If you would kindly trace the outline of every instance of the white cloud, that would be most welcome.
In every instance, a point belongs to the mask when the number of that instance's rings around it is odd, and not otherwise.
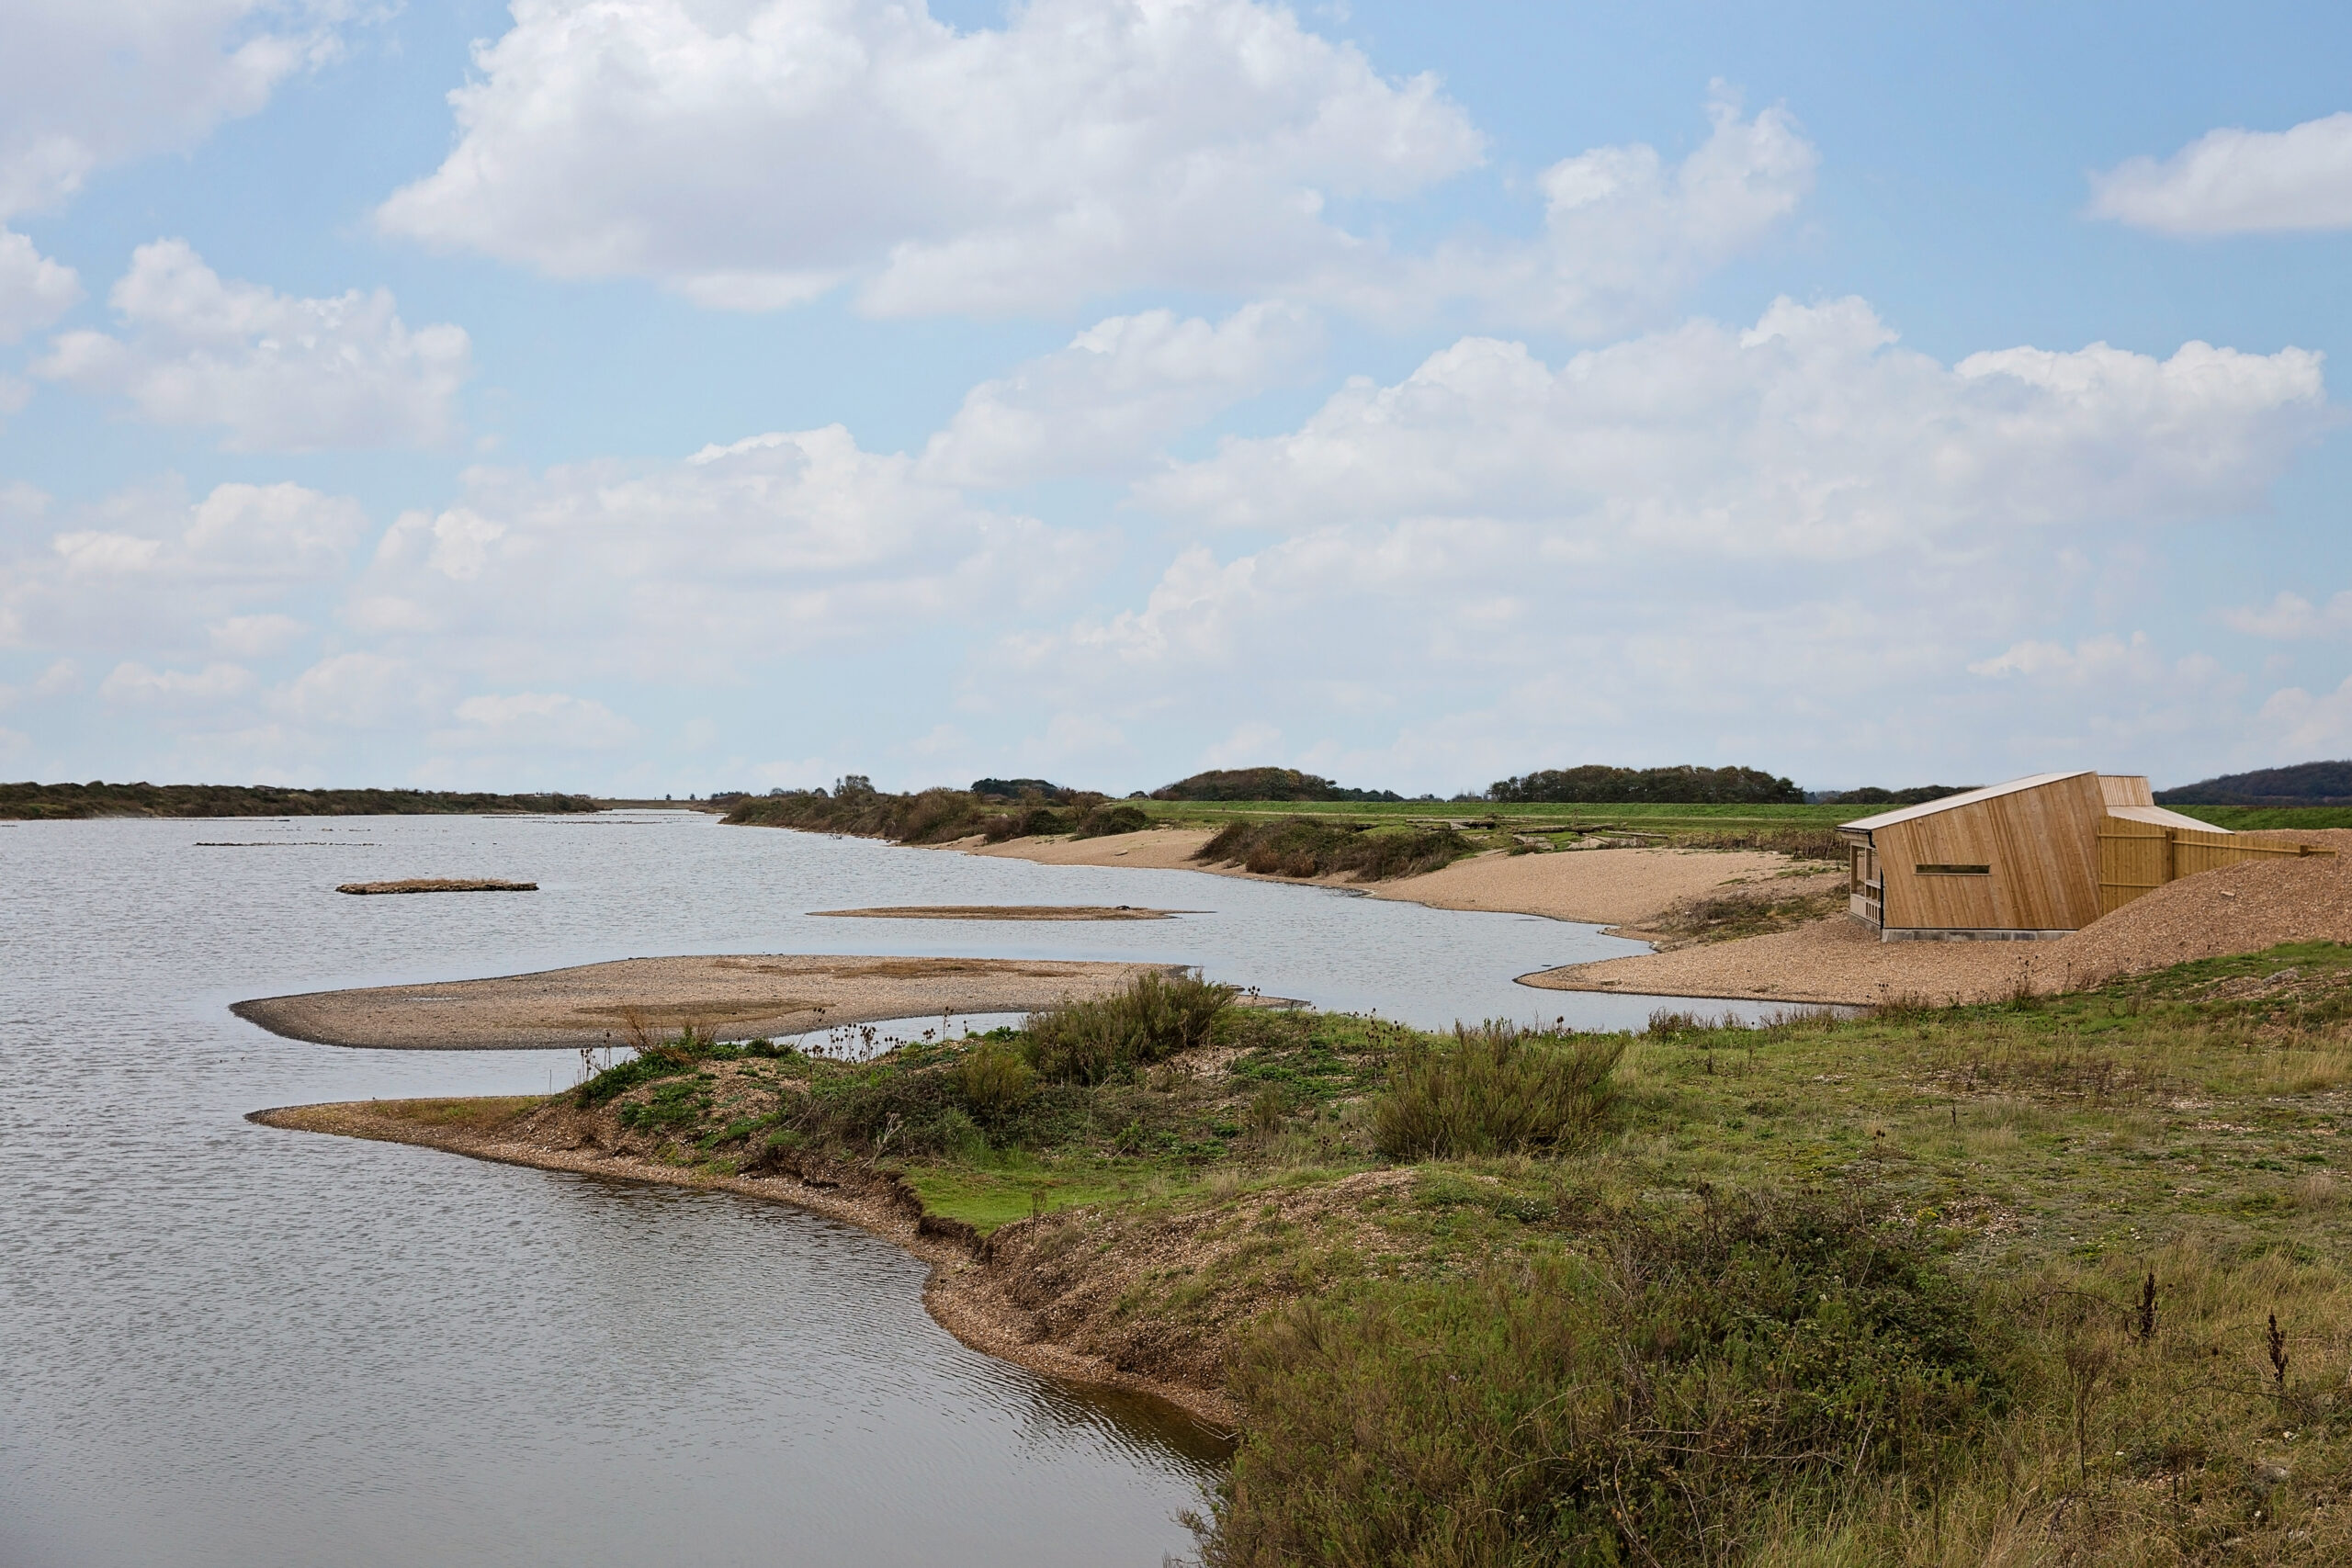
[[[85,297],[74,270],[40,254],[28,237],[0,227],[0,344],[17,343],[25,333],[51,324]]]
[[[208,628],[210,641],[217,649],[232,657],[247,659],[265,658],[282,651],[310,629],[300,621],[281,613],[232,616]]]
[[[483,694],[464,699],[455,709],[458,728],[435,733],[435,745],[446,748],[497,746],[534,750],[607,750],[630,744],[637,737],[637,728],[599,702],[562,694],[528,692],[503,695]]]
[[[478,79],[450,95],[460,137],[439,170],[394,194],[378,211],[383,228],[438,248],[479,251],[562,276],[646,276],[714,309],[781,310],[845,286],[874,314],[1063,312],[1079,301],[1150,288],[1326,299],[1384,317],[1413,317],[1451,300],[1498,322],[1593,333],[1640,319],[1786,220],[1811,187],[1817,154],[1781,109],[1745,118],[1719,94],[1709,138],[1679,164],[1644,144],[1594,148],[1544,171],[1542,235],[1398,257],[1376,231],[1380,207],[1416,197],[1482,162],[1485,138],[1431,77],[1384,79],[1357,48],[1308,32],[1286,7],[1246,0],[1033,0],[1000,28],[961,32],[893,0],[749,0],[721,8],[679,0],[518,0],[512,30],[477,51]]]
[[[2090,215],[2169,234],[2192,235],[2352,229],[2352,112],[2342,112],[2300,124],[2279,133],[2232,128],[2213,130],[2163,162],[2142,155],[2091,178]]]
[[[121,703],[165,702],[179,705],[217,702],[243,694],[253,683],[252,672],[240,666],[223,662],[211,663],[197,671],[154,670],[134,660],[119,663],[101,683],[97,694],[105,701]]]
[[[1150,455],[1159,442],[1201,422],[1228,405],[1293,379],[1311,366],[1323,343],[1319,326],[1307,312],[1288,304],[1261,301],[1215,323],[1161,310],[1107,319],[1078,335],[1068,347],[973,388],[946,429],[933,436],[923,456],[923,473],[949,483],[987,489],[1071,474],[1116,472]]]
[[[1742,121],[1733,102],[1721,96],[1709,108],[1713,130],[1680,164],[1670,166],[1647,144],[1604,147],[1559,162],[1539,177],[1546,206],[1544,231],[1533,243],[1449,244],[1402,272],[1402,297],[1390,302],[1389,310],[1410,310],[1448,298],[1471,301],[1493,321],[1590,336],[1642,323],[1699,279],[1762,240],[1794,212],[1811,188],[1819,156],[1785,111],[1772,108]]]
[[[72,524],[0,559],[0,644],[25,643],[118,653],[126,648],[159,649],[177,658],[203,649],[251,659],[287,617],[265,608],[288,594],[341,574],[368,525],[357,503],[291,484],[222,484],[192,503],[172,483],[124,491],[74,513]],[[46,502],[28,499],[23,511],[36,525],[46,517]]]
[[[23,702],[45,699],[72,693],[79,689],[80,676],[78,666],[71,659],[61,659],[53,661],[34,680],[22,686],[0,684],[0,709]]]
[[[1392,387],[1352,379],[1295,434],[1226,443],[1216,456],[1139,485],[1142,502],[1174,515],[1298,533],[1332,525],[1439,517],[1544,525],[1533,547],[1555,556],[1642,547],[1700,547],[1737,556],[1835,558],[2029,525],[2123,517],[2149,523],[2256,508],[2288,459],[2328,421],[2319,355],[2290,348],[2265,356],[2190,343],[2165,362],[2098,344],[2070,354],[2018,349],[1973,355],[1951,367],[1899,347],[1865,303],[1850,299],[1809,308],[1781,300],[1745,333],[1701,321],[1575,356],[1555,372],[1518,344],[1464,338]]]
[[[2257,718],[2273,742],[2269,755],[2290,758],[2335,757],[2352,753],[2352,677],[2348,677],[2332,691],[2314,695],[2301,687],[2281,689],[2264,703]]]
[[[94,168],[144,154],[192,147],[220,121],[254,113],[286,77],[333,57],[339,46],[339,26],[354,8],[346,0],[72,0],[71,4],[16,4],[6,8],[6,47],[0,50],[0,217],[53,203],[75,191]]]
[[[2144,681],[2159,676],[2165,666],[2144,632],[2135,632],[2128,638],[2110,633],[2084,639],[2070,647],[2061,643],[2028,639],[2015,644],[1991,659],[1968,664],[1970,673],[1996,678],[2018,677],[2066,682],[2086,687],[2123,678]]]
[[[141,246],[108,299],[127,332],[120,337],[87,331],[62,334],[34,373],[88,391],[125,395],[145,419],[164,425],[224,427],[224,446],[239,452],[435,445],[453,434],[452,400],[470,370],[470,342],[462,328],[444,323],[409,331],[386,289],[315,299],[284,296],[258,285],[221,280],[183,240],[166,240]]]
[[[915,6],[874,0],[750,0],[722,8],[673,0],[516,0],[513,30],[477,52],[478,79],[451,94],[461,139],[437,172],[393,195],[379,214],[387,229],[441,247],[475,249],[563,276],[651,276],[716,306],[774,309],[859,276],[867,307],[886,313],[1056,309],[1072,298],[1153,284],[1246,289],[1340,259],[1355,243],[1322,215],[1327,197],[1408,195],[1476,163],[1483,140],[1431,78],[1385,80],[1356,49],[1306,32],[1288,10],[1247,0],[1032,0],[1000,30],[957,31]]]
[[[1033,520],[974,508],[955,490],[922,479],[913,458],[864,452],[842,427],[756,436],[673,462],[603,462],[528,472],[472,470],[461,502],[437,513],[408,513],[386,533],[347,617],[390,637],[413,637],[420,656],[502,681],[550,683],[587,671],[658,679],[688,671],[729,682],[741,679],[741,660],[829,645],[844,648],[903,637],[909,630],[1002,616],[1057,589],[1091,557],[1084,547]]]
[[[2220,612],[2222,623],[2247,636],[2281,640],[2342,636],[2352,629],[2352,590],[2335,593],[2324,607],[2292,592],[2281,592],[2267,607],[2232,607]]]
[[[353,651],[322,660],[268,695],[269,707],[281,717],[308,725],[325,725],[361,729],[384,728],[403,719],[419,718],[434,703],[430,684],[406,660],[369,651]]]

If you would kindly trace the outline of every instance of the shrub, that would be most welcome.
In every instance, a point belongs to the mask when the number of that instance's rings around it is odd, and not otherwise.
[[[1300,877],[1351,873],[1363,882],[1432,872],[1475,851],[1471,840],[1451,828],[1381,827],[1329,822],[1310,818],[1291,818],[1270,822],[1234,819],[1218,831],[1192,857],[1208,863],[1239,863],[1251,873]]]
[[[1150,826],[1150,818],[1142,808],[1125,803],[1111,804],[1107,803],[1090,809],[1074,828],[1074,836],[1080,839],[1124,834],[1141,830]]]
[[[967,1106],[983,1122],[999,1123],[1019,1109],[1034,1092],[1036,1074],[1016,1048],[999,1041],[975,1048],[955,1068],[956,1084]]]
[[[1209,1041],[1216,1019],[1231,1004],[1235,987],[1210,984],[1193,974],[1170,977],[1148,972],[1139,976],[1124,991],[1093,1000],[1068,1001],[1030,1016],[1025,1024],[1025,1054],[1038,1074],[1050,1081],[1094,1085]]]
[[[1246,1433],[1201,1533],[1204,1568],[1312,1564],[1724,1563],[1741,1562],[1791,1519],[1827,1519],[1862,1477],[1899,1473],[1926,1489],[1958,1472],[2006,1402],[1999,1322],[1914,1244],[1874,1229],[1859,1208],[1783,1200],[1710,1203],[1695,1219],[1606,1218],[1591,1258],[1552,1258],[1466,1280],[1371,1283],[1338,1304],[1308,1299],[1272,1320],[1237,1354],[1231,1382]]]
[[[1611,1076],[1623,1049],[1623,1041],[1605,1037],[1523,1032],[1512,1024],[1491,1021],[1475,1031],[1458,1024],[1452,1046],[1413,1045],[1400,1057],[1374,1109],[1375,1145],[1393,1159],[1446,1158],[1540,1148],[1565,1150],[1587,1142],[1602,1128],[1616,1096]]]

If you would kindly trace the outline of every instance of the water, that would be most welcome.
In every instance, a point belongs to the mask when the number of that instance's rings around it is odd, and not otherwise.
[[[566,1054],[353,1052],[273,1038],[225,1011],[237,998],[345,985],[470,977],[645,954],[759,951],[1168,959],[1278,994],[1436,1025],[1464,1015],[1638,1023],[1648,999],[1528,991],[1510,977],[1541,965],[1634,950],[1587,928],[1506,916],[1453,913],[1189,873],[1059,868],[718,825],[699,814],[633,813],[591,818],[0,824],[0,1568],[127,1564],[1023,1564],[1156,1562],[1190,1546],[1177,1515],[1199,1504],[1217,1457],[1210,1438],[1165,1408],[1069,1387],[966,1350],[923,1314],[921,1265],[865,1234],[772,1204],[484,1164],[424,1150],[264,1129],[242,1119],[259,1106],[380,1096],[537,1091],[569,1081],[577,1060]],[[861,904],[1119,903],[1204,910],[1182,920],[1080,926],[824,920],[807,911]],[[541,893],[356,899],[332,893],[336,882],[430,874],[536,879]]]

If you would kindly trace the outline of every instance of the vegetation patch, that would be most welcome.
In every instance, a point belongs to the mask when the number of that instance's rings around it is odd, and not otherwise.
[[[1453,827],[1366,826],[1332,822],[1309,817],[1293,817],[1268,821],[1232,820],[1193,853],[1194,859],[1212,864],[1238,864],[1255,874],[1303,878],[1348,874],[1357,881],[1375,881],[1430,873],[1476,852],[1478,846]]]
[[[132,817],[156,818],[311,817],[406,815],[577,814],[601,810],[600,803],[587,796],[559,794],[518,795],[390,789],[303,789],[269,786],[164,785],[93,782],[85,784],[0,784],[0,818],[51,819]]]

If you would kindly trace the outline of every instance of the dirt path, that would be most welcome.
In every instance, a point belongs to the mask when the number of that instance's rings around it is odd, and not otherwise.
[[[561,1146],[389,1115],[372,1102],[343,1102],[273,1109],[254,1112],[246,1119],[266,1126],[413,1145],[495,1162],[618,1179],[732,1192],[788,1205],[858,1226],[896,1244],[932,1266],[922,1299],[933,1317],[966,1346],[1050,1377],[1139,1392],[1166,1401],[1222,1434],[1237,1426],[1237,1409],[1222,1391],[1141,1376],[1052,1340],[1045,1319],[1012,1303],[988,1265],[988,1247],[927,1228],[899,1191],[842,1171],[843,1181],[818,1186],[782,1172],[746,1176],[713,1174],[605,1152],[594,1145]]]
[[[660,1034],[690,1023],[733,1037],[797,1035],[819,1029],[895,1019],[1034,1010],[1066,998],[1105,995],[1161,964],[1032,960],[771,955],[733,955],[635,959],[490,979],[320,992],[238,1002],[232,1010],[275,1033],[325,1044],[407,1049],[568,1049],[626,1043],[633,1022]]]

